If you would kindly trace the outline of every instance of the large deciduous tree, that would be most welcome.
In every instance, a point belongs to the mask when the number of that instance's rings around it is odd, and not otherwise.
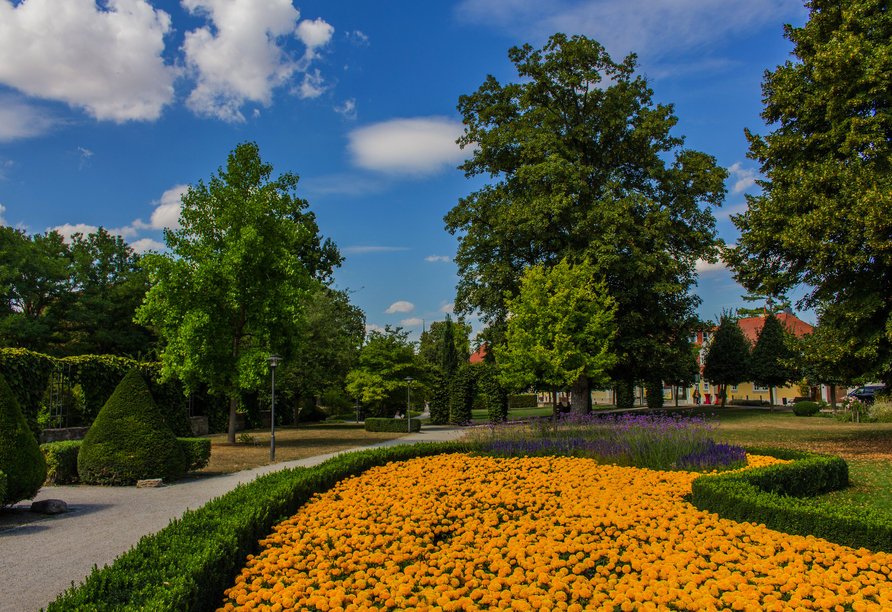
[[[190,388],[205,381],[212,392],[230,397],[229,441],[234,443],[236,412],[240,391],[256,389],[268,371],[265,359],[272,350],[288,358],[293,352],[300,333],[301,306],[313,280],[300,254],[316,239],[314,230],[299,222],[308,203],[292,195],[299,178],[288,172],[272,180],[273,166],[262,161],[256,143],[242,143],[229,154],[225,170],[221,167],[207,185],[200,181],[183,196],[179,231],[164,230],[169,253],[146,256],[145,261],[153,285],[138,315],[139,321],[152,324],[166,345],[161,355],[164,376],[177,376]]]
[[[737,278],[747,289],[777,293],[804,283],[813,288],[800,302],[800,306],[822,308],[822,321],[842,333],[848,357],[866,364],[866,375],[892,384],[892,122],[892,17],[885,2],[878,0],[814,0],[808,3],[810,17],[804,28],[785,27],[785,35],[794,45],[795,59],[764,74],[762,119],[775,128],[766,138],[746,132],[750,145],[749,157],[761,163],[763,194],[749,197],[748,211],[732,218],[742,234],[737,246],[725,255]]]
[[[503,85],[490,75],[476,93],[460,97],[458,106],[466,129],[458,144],[474,149],[473,157],[461,166],[468,177],[487,173],[494,181],[460,201],[445,217],[447,230],[459,235],[457,312],[479,311],[489,327],[489,342],[502,343],[509,309],[506,301],[516,295],[526,266],[553,266],[566,257],[571,263],[591,261],[593,277],[616,302],[618,332],[615,350],[620,358],[610,374],[628,382],[656,376],[671,338],[687,334],[686,326],[700,300],[690,292],[696,281],[696,260],[715,261],[719,242],[711,209],[724,201],[726,172],[709,155],[683,147],[683,138],[669,134],[677,120],[670,105],[654,104],[645,77],[635,76],[636,56],[615,64],[597,41],[555,34],[540,51],[528,45],[508,51],[521,81]]]
[[[714,384],[722,387],[721,399],[723,409],[726,404],[726,387],[739,385],[749,379],[750,343],[734,317],[726,312],[721,315],[719,325],[714,332],[704,359],[703,374],[704,378]]]
[[[535,266],[527,268],[521,282],[518,295],[507,301],[509,316],[504,344],[494,347],[496,360],[500,367],[501,382],[510,390],[526,389],[534,385],[556,387],[573,386],[572,409],[573,413],[586,414],[589,409],[589,383],[604,387],[609,379],[606,373],[617,361],[611,349],[616,332],[614,300],[607,293],[605,283],[595,283],[593,267],[586,262],[572,266],[566,258],[553,267]]]

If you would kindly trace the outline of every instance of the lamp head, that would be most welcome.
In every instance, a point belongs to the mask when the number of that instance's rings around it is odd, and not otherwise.
[[[271,369],[275,369],[280,361],[283,359],[277,355],[273,354],[266,359]]]

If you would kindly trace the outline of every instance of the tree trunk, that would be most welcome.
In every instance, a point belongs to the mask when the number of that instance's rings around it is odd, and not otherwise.
[[[573,384],[571,392],[571,411],[573,414],[584,415],[589,413],[589,403],[588,398],[590,398],[589,379],[584,375],[580,375],[578,379]]]
[[[293,409],[293,421],[295,428],[299,428],[299,413],[301,408],[302,402],[302,394],[298,393],[294,400]]]
[[[774,398],[773,387],[769,387],[769,393],[770,401],[769,399],[770,407],[770,412],[774,412]]]
[[[235,443],[236,439],[235,437],[236,427],[236,420],[238,401],[238,395],[236,394],[230,398],[230,412],[229,416],[228,439],[228,443]]]
[[[559,416],[557,405],[556,394],[556,387],[553,386],[551,393],[552,403],[553,417]]]
[[[835,414],[837,409],[836,396],[836,385],[831,383],[830,388],[830,403],[832,410],[833,414]]]
[[[720,387],[721,401],[722,399],[721,407],[723,410],[726,406],[726,387],[727,386],[723,385]]]

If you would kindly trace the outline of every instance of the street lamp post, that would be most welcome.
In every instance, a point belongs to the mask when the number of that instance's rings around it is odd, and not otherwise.
[[[270,463],[274,462],[275,454],[275,371],[278,363],[283,359],[273,353],[267,360],[272,373],[271,420],[270,456]]]
[[[411,433],[411,383],[414,379],[410,377],[407,377],[404,379],[407,383],[407,415],[408,429],[408,433]]]

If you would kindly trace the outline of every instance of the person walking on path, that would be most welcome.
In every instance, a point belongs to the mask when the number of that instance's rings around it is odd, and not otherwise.
[[[693,391],[692,398],[693,398],[696,405],[700,405],[701,395],[698,388],[695,388],[694,393]]]

